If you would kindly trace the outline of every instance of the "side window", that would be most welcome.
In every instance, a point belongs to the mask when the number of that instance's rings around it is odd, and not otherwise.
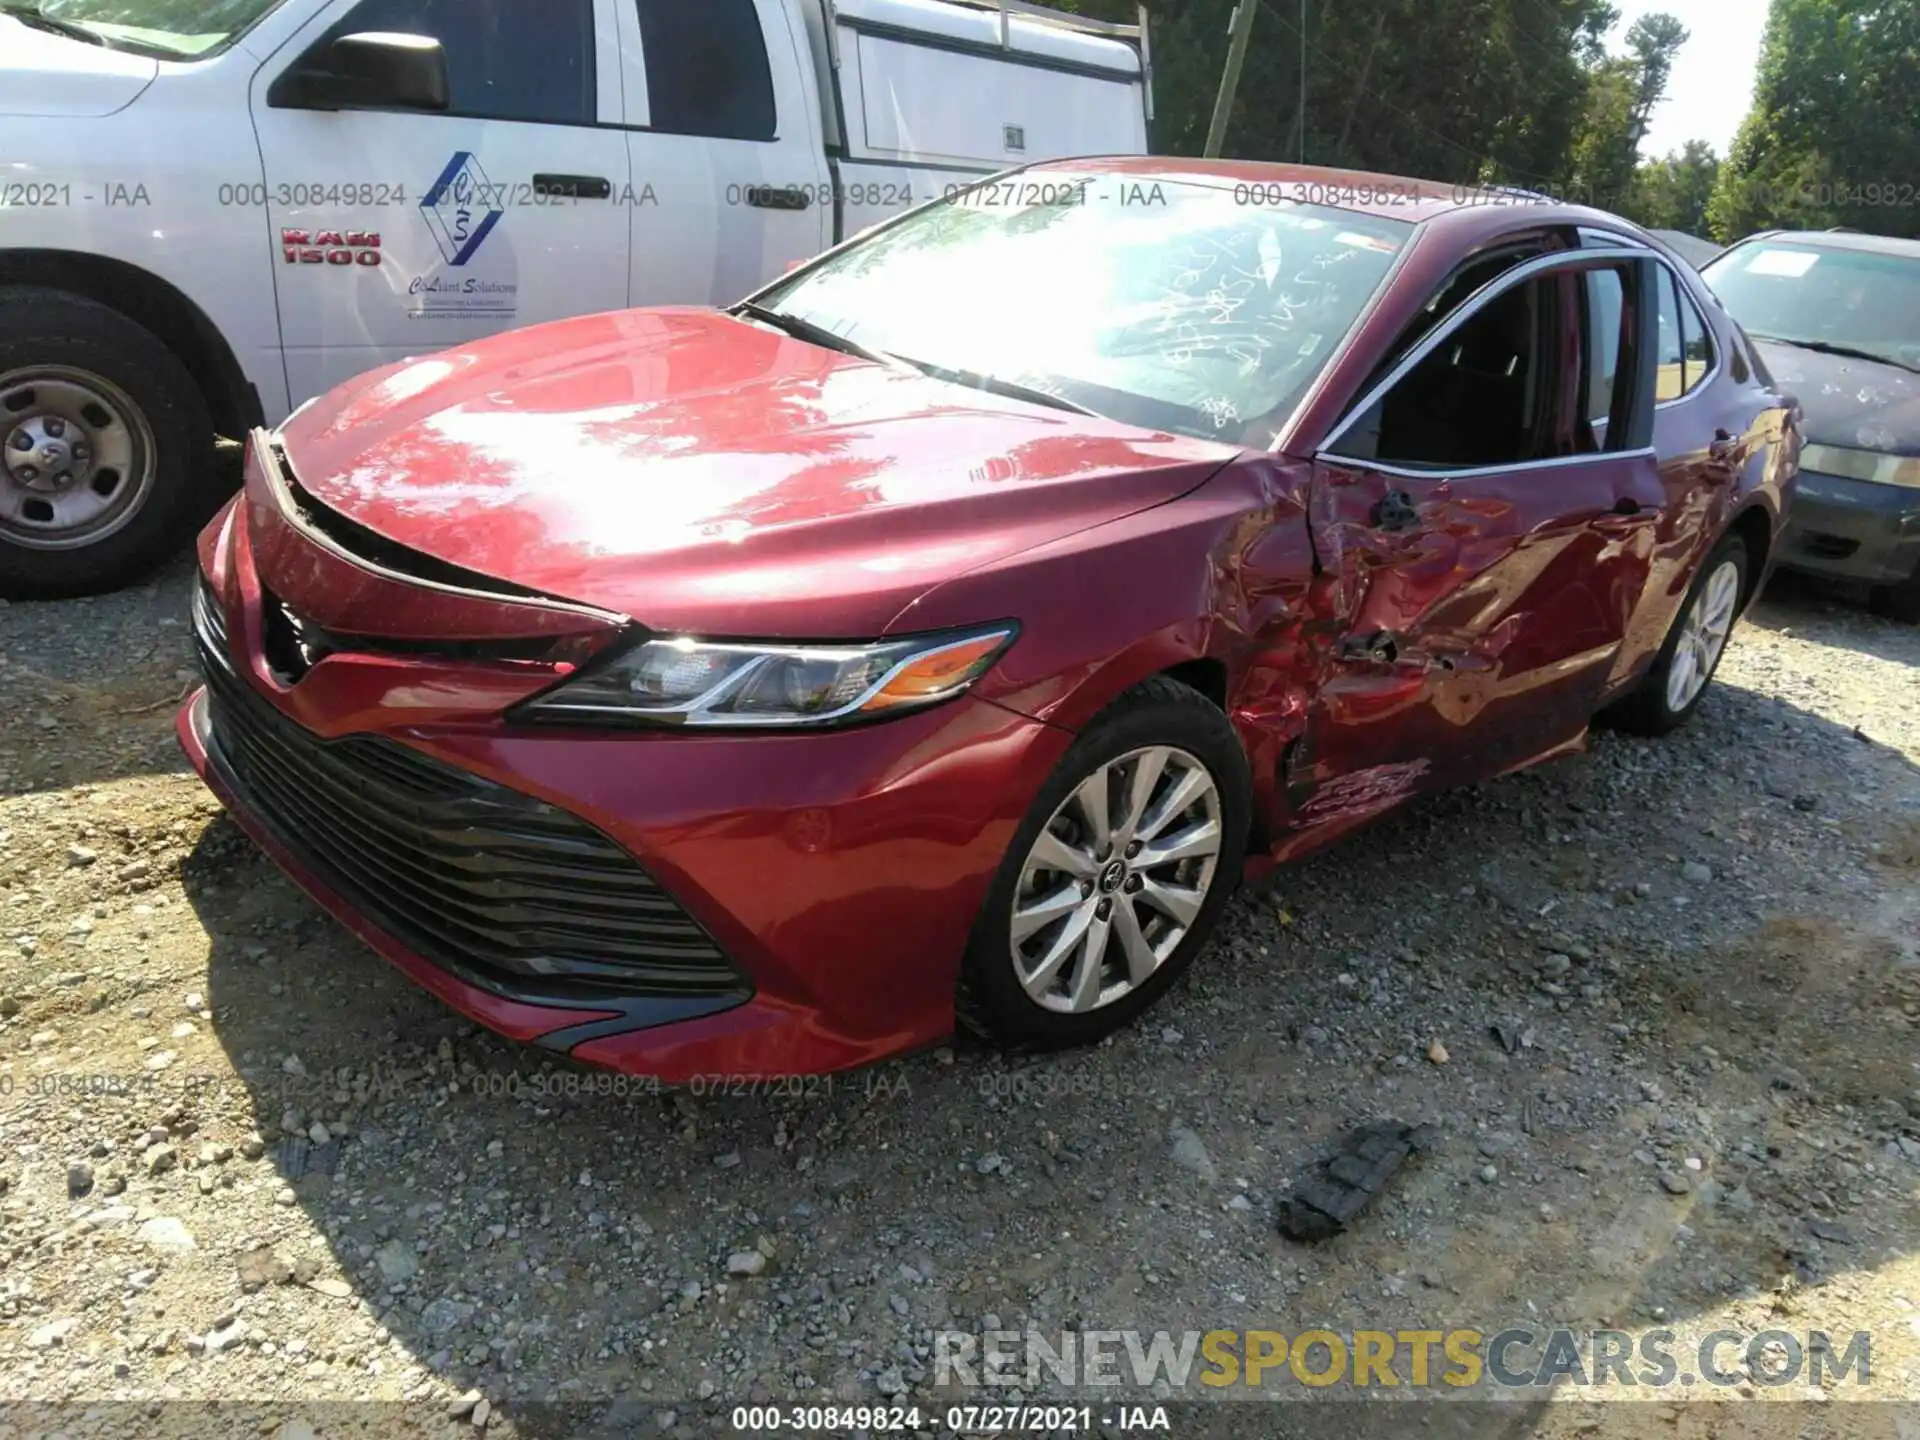
[[[1680,305],[1682,328],[1684,374],[1682,393],[1689,393],[1702,382],[1714,366],[1714,348],[1712,338],[1705,321],[1691,297],[1682,292]]]
[[[1480,307],[1455,327],[1352,426],[1335,449],[1346,457],[1419,467],[1481,467],[1523,462],[1552,454],[1551,424],[1557,390],[1560,276],[1550,275],[1519,283]]]
[[[539,123],[590,124],[597,119],[596,71],[594,62],[592,0],[363,0],[329,35],[382,31],[428,36],[441,42],[447,63],[451,111],[458,115]]]
[[[776,139],[775,99],[770,64],[754,0],[637,0],[650,108],[650,128],[661,132],[729,139],[768,141]]]
[[[1685,393],[1684,352],[1680,307],[1675,278],[1663,265],[1659,272],[1659,291],[1656,401],[1662,403],[1680,398]]]
[[[1590,424],[1603,426],[1612,415],[1621,345],[1621,330],[1624,308],[1624,290],[1620,273],[1614,270],[1588,271],[1583,278],[1586,289],[1585,414]]]
[[[1375,378],[1389,370],[1429,333],[1443,323],[1478,290],[1496,279],[1507,270],[1543,252],[1536,241],[1524,239],[1511,244],[1506,244],[1471,259],[1447,280],[1397,338],[1376,372]]]

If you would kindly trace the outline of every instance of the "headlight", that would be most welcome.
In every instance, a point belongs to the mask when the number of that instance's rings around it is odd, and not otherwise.
[[[1801,452],[1799,468],[1842,478],[1920,489],[1920,458],[1820,444],[1807,444]]]
[[[987,670],[1014,639],[1018,627],[1007,623],[976,631],[919,636],[867,644],[835,645],[710,642],[686,637],[650,640],[594,667],[519,707],[518,716],[527,719],[701,727],[824,727],[890,715],[944,701],[963,692]]]

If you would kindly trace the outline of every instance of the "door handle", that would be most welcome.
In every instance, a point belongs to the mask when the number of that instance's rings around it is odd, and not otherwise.
[[[795,187],[779,188],[767,186],[754,186],[747,189],[746,198],[749,205],[758,208],[791,211],[799,211],[811,208],[812,198],[805,190]]]
[[[532,184],[535,195],[548,198],[559,197],[575,199],[601,200],[611,198],[611,186],[608,178],[597,176],[555,173],[537,173],[532,176]]]
[[[1723,463],[1733,461],[1740,447],[1740,439],[1725,429],[1716,429],[1715,438],[1708,447],[1708,455],[1713,461]]]

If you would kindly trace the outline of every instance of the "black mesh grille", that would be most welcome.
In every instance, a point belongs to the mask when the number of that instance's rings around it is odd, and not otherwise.
[[[364,735],[322,741],[265,703],[233,669],[218,605],[203,586],[194,606],[196,636],[208,682],[213,747],[252,811],[354,906],[427,959],[490,989],[531,998],[590,999],[595,995],[744,996],[746,987],[707,933],[614,841],[575,815],[382,738]]]

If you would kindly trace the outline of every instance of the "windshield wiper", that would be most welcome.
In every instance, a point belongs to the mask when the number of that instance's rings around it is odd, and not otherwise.
[[[986,373],[939,365],[905,356],[891,357],[932,377],[1073,413],[1100,418],[1097,412],[1073,400],[1033,387]]]
[[[741,302],[731,311],[759,321],[805,341],[895,368],[908,367],[930,376],[1075,413],[1097,417],[1096,411],[1059,396],[992,375],[937,365],[869,347],[803,317],[750,302]]]
[[[1889,356],[1856,347],[1821,341],[1797,340],[1765,335],[1752,335],[1750,338],[1778,343],[1814,352],[1845,358],[1852,358],[1890,365],[1920,375],[1920,368]]]
[[[898,366],[898,358],[863,345],[821,325],[791,313],[776,310],[748,301],[735,305],[732,313],[746,316],[773,327],[803,341],[885,365]]]
[[[39,8],[37,0],[30,0],[30,3],[0,3],[0,12],[30,26],[84,42],[110,48],[107,39],[98,33],[74,22],[47,14]]]

